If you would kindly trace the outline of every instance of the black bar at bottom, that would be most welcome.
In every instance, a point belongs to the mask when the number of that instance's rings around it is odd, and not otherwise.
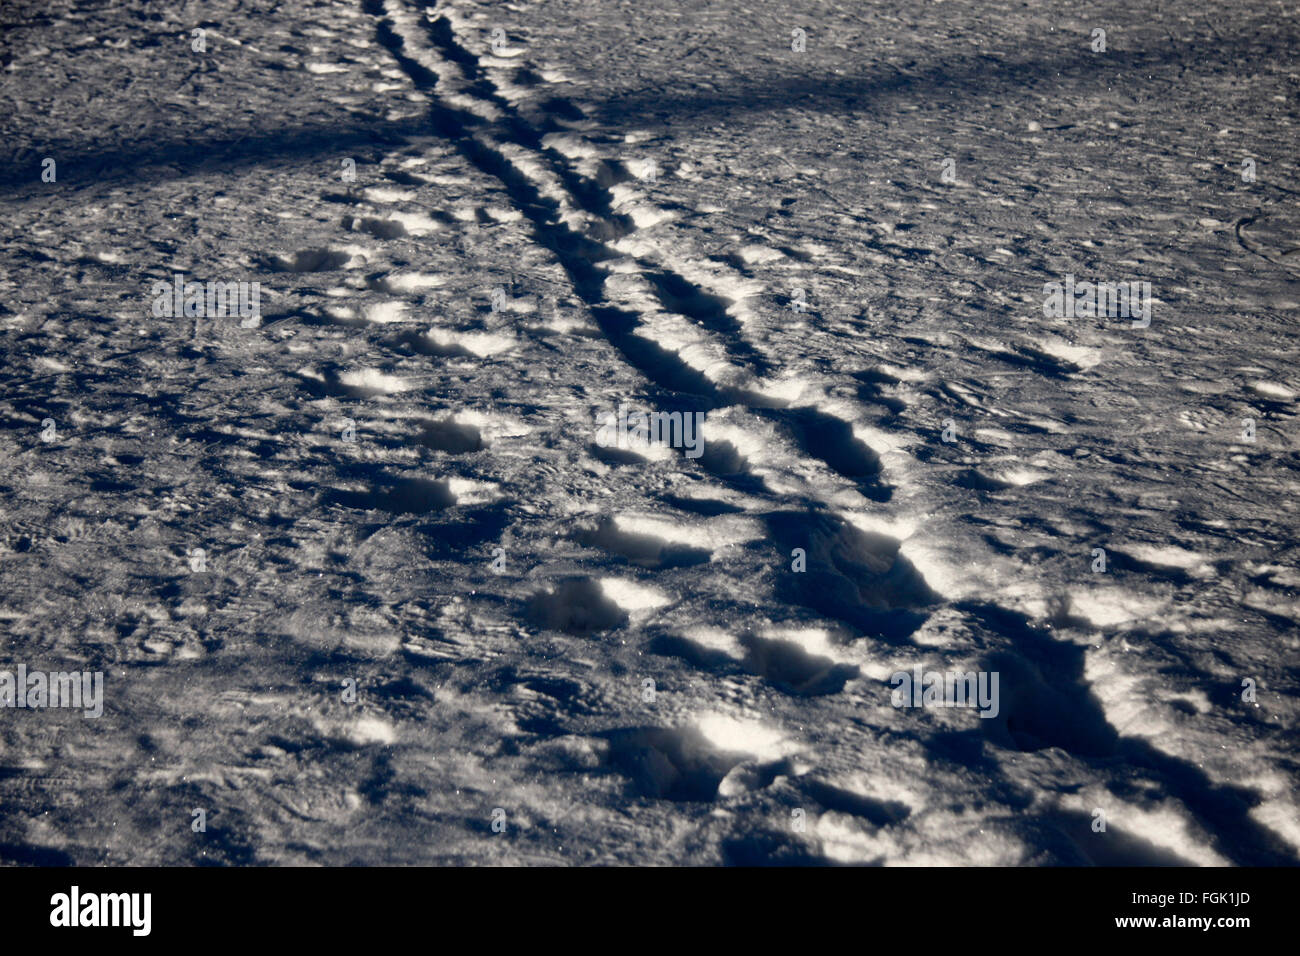
[[[879,927],[885,937],[944,938],[963,927],[998,933],[1049,932],[1058,939],[1093,938],[1185,941],[1193,936],[1219,943],[1245,942],[1283,931],[1294,924],[1298,869],[763,869],[600,869],[576,870],[388,868],[128,869],[14,868],[0,870],[0,913],[11,940],[76,934],[133,943],[149,940],[221,943],[281,939],[310,943],[374,945],[376,934],[442,934],[453,928],[499,943],[502,934],[518,933],[558,943],[585,924],[614,921],[636,936],[665,941],[695,923],[703,936],[711,924],[722,937],[789,930],[808,939],[835,926]]]

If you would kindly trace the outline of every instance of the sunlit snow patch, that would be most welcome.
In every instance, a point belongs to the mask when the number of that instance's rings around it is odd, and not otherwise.
[[[394,301],[388,301],[366,305],[365,310],[365,316],[368,321],[377,324],[385,324],[401,322],[405,319],[405,314],[407,307],[405,303]]]
[[[347,371],[340,373],[338,380],[341,384],[353,388],[384,394],[392,394],[407,390],[411,385],[405,380],[374,369],[367,368]]]
[[[1092,368],[1101,362],[1103,354],[1101,349],[1082,346],[1076,346],[1057,339],[1044,339],[1038,343],[1038,347],[1045,353],[1077,367],[1081,370]]]
[[[359,745],[378,744],[387,746],[393,744],[396,740],[396,733],[392,726],[378,717],[362,717],[347,728],[347,735],[353,742]]]
[[[603,593],[631,615],[646,614],[669,603],[669,598],[658,589],[621,578],[606,577],[599,580],[599,584]]]
[[[1198,577],[1204,577],[1210,575],[1212,571],[1203,555],[1171,545],[1162,546],[1135,544],[1117,550],[1145,564],[1181,570]]]
[[[429,329],[425,336],[433,345],[450,353],[463,351],[481,358],[489,357],[509,350],[517,344],[516,337],[504,333],[462,332],[435,328]]]
[[[396,293],[412,292],[444,285],[446,280],[444,276],[414,272],[384,276],[383,283],[388,289]]]
[[[1158,614],[1167,602],[1163,599],[1140,596],[1116,587],[1075,591],[1070,594],[1071,610],[1096,627],[1111,627],[1131,621],[1150,618]]]
[[[457,505],[481,505],[497,500],[500,496],[499,484],[457,477],[446,478],[446,483]]]
[[[698,719],[695,725],[700,734],[713,746],[721,751],[748,754],[761,759],[777,759],[789,752],[791,748],[782,734],[755,721],[740,720],[724,714],[709,714]]]
[[[386,213],[388,219],[400,223],[407,234],[418,237],[427,235],[443,228],[442,224],[423,213],[415,212],[390,211]]]
[[[1012,486],[1024,486],[1044,479],[1049,477],[1048,473],[1035,469],[1020,467],[998,472],[998,478]]]
[[[1289,401],[1294,400],[1296,393],[1291,389],[1276,382],[1264,381],[1255,381],[1251,386],[1254,391],[1267,397]]]
[[[369,187],[365,189],[364,194],[371,201],[379,203],[392,203],[415,200],[416,195],[413,191],[383,186],[379,187]]]

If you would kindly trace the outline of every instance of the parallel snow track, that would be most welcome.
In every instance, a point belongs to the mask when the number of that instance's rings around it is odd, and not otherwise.
[[[851,423],[814,406],[788,407],[787,401],[766,393],[762,377],[772,371],[774,363],[741,337],[739,322],[727,312],[728,300],[659,263],[637,260],[637,271],[615,273],[603,264],[630,257],[611,244],[636,228],[628,219],[613,213],[614,199],[607,189],[574,171],[562,154],[543,145],[544,133],[526,120],[486,81],[472,54],[456,43],[445,20],[419,18],[394,0],[367,0],[366,10],[378,18],[378,39],[431,102],[431,122],[480,170],[501,182],[514,205],[530,222],[537,241],[552,250],[567,273],[577,296],[586,304],[602,332],[630,365],[666,394],[660,398],[678,406],[687,396],[694,407],[711,410],[738,405],[772,421],[793,437],[803,452],[856,484],[863,495],[875,501],[888,501],[892,490],[881,481],[879,456],[852,433]],[[681,316],[698,328],[702,342],[731,358],[725,370],[697,368],[652,338],[652,313]],[[839,440],[825,443],[827,434]]]
[[[815,406],[795,406],[765,392],[762,379],[775,365],[746,339],[726,300],[661,263],[620,251],[616,243],[637,229],[629,217],[618,214],[610,191],[574,169],[565,155],[545,144],[545,134],[523,116],[491,82],[476,56],[457,40],[452,22],[432,10],[420,17],[395,0],[364,0],[366,11],[377,19],[377,38],[431,103],[430,121],[476,168],[501,182],[515,207],[530,221],[537,241],[552,250],[604,335],[627,362],[664,393],[660,401],[680,404],[684,397],[713,411],[735,405],[782,428],[806,455],[854,482],[865,497],[885,503],[893,490],[881,482],[879,457],[855,436],[850,423]],[[1250,817],[1261,797],[1253,790],[1211,780],[1197,766],[1163,753],[1142,738],[1120,735],[1109,724],[1083,678],[1083,651],[1032,625],[1024,615],[992,603],[967,602],[956,609],[994,639],[985,664],[1003,668],[1032,691],[1006,722],[1019,747],[1024,738],[1039,740],[1021,749],[1056,746],[1089,765],[1103,778],[1124,777],[1134,765],[1157,779],[1199,819],[1216,851],[1241,866],[1294,864],[1274,833]],[[891,643],[905,643],[941,599],[898,552],[899,541],[882,534],[863,535],[824,495],[767,495],[774,507],[762,516],[774,541],[786,548],[805,544],[821,553],[819,573],[793,576],[779,597]],[[657,310],[689,320],[734,362],[725,375],[707,374],[647,336]],[[637,270],[612,270],[602,264],[634,257]],[[844,600],[842,583],[855,587],[862,601]],[[738,484],[738,476],[710,468],[721,481]],[[753,495],[753,483],[743,482],[741,488]]]

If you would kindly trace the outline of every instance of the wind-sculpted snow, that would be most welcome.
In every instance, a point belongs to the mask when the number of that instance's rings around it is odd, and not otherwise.
[[[102,718],[54,707],[0,708],[0,860],[31,863],[537,863],[1295,865],[1300,854],[1295,797],[1296,649],[1294,277],[1300,261],[1288,61],[1295,24],[1259,9],[1206,10],[1181,2],[1152,15],[1107,2],[1083,15],[1066,4],[682,5],[367,0],[283,5],[256,20],[216,2],[205,51],[178,44],[184,13],[53,7],[40,58],[26,26],[4,39],[17,172],[2,176],[12,268],[0,286],[4,374],[0,575],[7,668],[104,673]],[[76,59],[92,74],[128,78],[117,100],[52,91],[48,71]],[[257,315],[211,314],[185,284],[258,283]],[[152,312],[154,282],[176,289],[182,307]]]

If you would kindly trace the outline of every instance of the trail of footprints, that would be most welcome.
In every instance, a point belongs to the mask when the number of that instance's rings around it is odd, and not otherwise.
[[[783,557],[804,548],[807,572],[776,576],[776,598],[886,643],[903,646],[941,599],[900,552],[898,538],[865,531],[850,519],[864,501],[889,502],[880,456],[860,436],[865,429],[822,404],[796,404],[800,390],[776,378],[776,365],[747,337],[743,296],[758,290],[740,274],[748,261],[731,263],[731,275],[686,262],[670,270],[637,231],[672,216],[636,191],[634,174],[620,162],[598,159],[572,127],[583,124],[583,112],[562,98],[516,105],[457,38],[452,18],[408,11],[398,0],[367,0],[381,42],[430,101],[432,123],[477,169],[504,184],[511,208],[475,213],[505,220],[523,215],[536,241],[551,250],[603,335],[627,362],[655,386],[662,409],[707,410],[701,468],[756,508],[716,499],[664,497],[665,504],[714,520],[734,513],[754,522]],[[989,603],[958,609],[994,636],[987,662],[1011,676],[1003,716],[986,729],[1002,743],[1027,751],[1055,745],[1083,758],[1113,755],[1122,743],[1087,690],[1078,648],[1063,648],[1023,619]],[[638,727],[606,732],[611,760],[647,798],[712,801],[718,794],[757,787],[792,769],[784,758],[755,763],[691,728]],[[787,635],[749,632],[714,645],[684,634],[660,632],[646,648],[711,673],[751,673],[791,696],[812,697],[841,693],[861,670]],[[664,574],[714,561],[718,549],[660,516],[607,515],[578,526],[573,540],[621,558],[630,566]],[[596,634],[625,624],[645,594],[622,595],[605,580],[573,575],[534,592],[523,608],[529,625],[575,635]],[[362,469],[364,490],[335,489],[326,502],[399,514],[421,514],[448,508],[467,498],[468,479],[411,479]],[[403,173],[388,171],[393,187],[370,187],[344,227],[380,241],[430,234],[457,222],[444,213],[404,211]],[[508,331],[401,330],[391,344],[412,354],[479,360],[507,351],[515,344]],[[301,372],[302,385],[314,394],[366,400],[399,392],[404,382],[380,371],[329,369]],[[909,816],[909,808],[809,779],[801,782],[804,794],[823,806],[887,827]],[[487,444],[472,418],[454,414],[421,423],[414,442],[449,455],[475,454]],[[339,269],[352,258],[346,250],[307,250],[273,264],[282,271],[311,272]],[[408,296],[438,285],[437,277],[398,273],[369,277],[369,290]],[[362,317],[340,307],[333,321],[372,326],[402,322],[406,306],[401,300],[370,305]],[[1078,371],[1068,357],[1028,351],[1000,356],[1007,362],[1054,376]],[[890,375],[861,372],[858,399],[897,415],[903,404],[881,392]],[[1011,486],[971,467],[954,482],[983,492]],[[637,452],[590,448],[596,457],[615,462],[636,459]],[[770,460],[816,462],[813,471],[798,475]],[[1194,805],[1188,786],[1174,785],[1183,769],[1168,767],[1163,776]],[[1266,837],[1252,831],[1251,850],[1268,857]],[[1162,761],[1149,748],[1138,756],[1153,769]],[[707,291],[718,278],[737,298]],[[727,786],[738,766],[753,780]],[[736,534],[730,544],[744,545],[753,532]],[[1060,718],[1065,699],[1076,717]],[[515,78],[537,76],[521,67]],[[410,175],[407,186],[429,181]]]
[[[764,522],[783,545],[809,543],[799,524],[816,523],[810,574],[785,598],[856,625],[907,631],[893,613],[929,597],[914,571],[895,583],[887,569],[902,565],[895,540],[867,540],[819,499],[816,483],[772,469],[763,449],[795,447],[870,500],[888,500],[878,458],[845,420],[811,406],[794,407],[762,386],[773,365],[744,336],[732,302],[649,260],[649,252],[633,257],[613,245],[659,217],[644,204],[633,215],[617,213],[609,188],[632,178],[616,164],[588,162],[576,137],[539,134],[490,89],[440,21],[422,21],[425,31],[452,52],[452,61],[436,57],[437,79],[411,62],[436,58],[411,41],[412,20],[390,2],[379,32],[419,86],[428,91],[434,81],[453,90],[434,114],[475,166],[502,181],[539,241],[553,250],[601,330],[628,362],[661,390],[660,399],[711,412],[702,468],[726,485],[761,498],[766,515],[726,541],[751,541]],[[611,764],[625,771],[639,792],[655,799],[714,799],[731,771],[748,757],[711,744],[695,728],[650,728],[607,732]],[[859,670],[781,638],[745,633],[730,653],[712,660],[688,639],[662,634],[650,644],[650,651],[759,676],[796,697],[840,693]],[[573,539],[654,572],[687,569],[713,560],[719,540],[703,547],[678,521],[619,514],[580,524]],[[465,503],[468,479],[408,477],[372,464],[340,465],[340,484],[323,495],[322,503],[410,518],[439,512]],[[324,309],[318,320],[368,330],[391,324],[397,329],[387,343],[405,354],[477,360],[511,349],[514,338],[504,331],[410,330],[407,303],[397,298],[355,308],[341,303]],[[611,590],[610,581],[580,576],[561,579],[525,601],[524,618],[533,626],[578,635],[593,635],[624,624],[643,595]],[[326,198],[352,207],[341,223],[349,231],[381,242],[422,236],[456,223],[442,213],[413,212],[401,175],[388,170],[394,184]],[[299,383],[310,395],[349,401],[382,400],[414,387],[409,379],[380,370],[341,363],[300,369]],[[449,455],[474,454],[487,446],[480,425],[464,412],[419,421],[413,442]],[[307,276],[356,266],[358,247],[306,250],[267,261],[270,269]],[[402,298],[438,286],[437,277],[399,272],[366,277],[367,291]],[[745,510],[716,498],[674,501],[713,520]],[[803,512],[782,512],[792,495],[768,490],[769,483],[793,494]],[[778,761],[754,772],[769,782],[781,768]],[[556,728],[553,718],[534,715],[528,721]],[[561,693],[553,704],[567,712],[570,695]],[[575,108],[551,104],[572,119],[581,115]],[[456,91],[457,82],[479,88],[473,93]],[[410,173],[406,186],[428,182]],[[868,799],[852,794],[845,805]]]
[[[888,501],[890,489],[880,481],[880,457],[856,435],[851,423],[812,405],[793,407],[758,376],[772,370],[770,361],[745,340],[736,304],[653,261],[645,248],[635,257],[617,246],[643,223],[668,215],[643,200],[632,203],[633,213],[620,215],[611,187],[621,187],[632,177],[621,164],[593,159],[578,137],[545,115],[537,118],[545,133],[519,112],[485,77],[474,56],[458,44],[447,18],[421,17],[392,0],[369,4],[380,19],[380,41],[391,50],[419,88],[430,94],[438,86],[433,114],[475,166],[501,180],[532,225],[537,238],[554,250],[605,334],[632,365],[663,390],[666,401],[683,400],[710,410],[701,465],[721,481],[764,495],[777,506],[789,496],[769,493],[755,475],[771,475],[765,449],[793,447],[844,479],[867,500]],[[781,543],[792,548],[810,543],[800,518],[828,529],[814,529],[812,564],[844,582],[827,598],[813,583],[796,589],[795,600],[849,622],[878,621],[897,609],[931,599],[923,584],[896,583],[881,570],[899,567],[898,578],[920,578],[897,555],[898,541],[879,536],[869,542],[822,501],[818,487],[791,476],[775,475],[775,482],[804,502],[805,511],[787,516],[775,510],[770,519]],[[580,539],[647,567],[677,567],[708,560],[708,551],[652,534],[620,532],[614,519]],[[560,588],[542,616],[584,629],[587,622],[616,619],[591,588],[574,585]],[[581,119],[581,111],[567,103],[560,112],[569,120]],[[671,328],[670,348],[653,333]],[[845,552],[827,563],[830,550]],[[694,330],[692,344],[678,344]]]
[[[671,396],[688,395],[711,411],[701,465],[717,479],[768,499],[773,505],[763,521],[784,555],[799,547],[808,550],[808,573],[782,576],[779,597],[849,626],[854,631],[904,642],[937,598],[899,552],[896,538],[866,534],[839,515],[807,483],[786,483],[801,508],[783,511],[791,496],[764,490],[763,449],[793,444],[803,456],[816,458],[834,474],[850,479],[867,500],[888,501],[890,489],[880,481],[880,457],[855,434],[852,423],[813,406],[792,407],[775,389],[765,390],[760,376],[772,371],[772,364],[746,340],[735,304],[652,261],[644,246],[637,257],[618,247],[642,223],[661,219],[642,201],[633,215],[618,215],[610,189],[632,178],[620,165],[590,160],[578,136],[568,132],[542,134],[498,94],[476,66],[475,58],[457,44],[446,19],[423,19],[390,0],[369,5],[380,18],[380,38],[422,90],[440,89],[433,116],[477,168],[500,179],[534,227],[535,237],[554,251],[604,333],[628,362]],[[734,663],[797,696],[839,693],[858,668],[812,653],[790,640],[745,633],[732,654],[709,650],[684,637],[660,634],[650,648],[711,669]],[[578,576],[535,594],[525,612],[535,626],[579,634],[595,633],[624,624],[629,615],[596,580]],[[652,569],[682,568],[709,561],[712,553],[663,529],[628,528],[628,519],[608,516],[576,533],[577,540]],[[621,740],[615,760],[624,761],[634,738],[676,767],[710,762],[672,731],[643,731]],[[371,235],[399,235],[390,215],[361,220]],[[407,342],[424,354],[451,355],[454,350],[412,337]],[[568,104],[564,118],[579,119],[582,113]],[[646,743],[657,733],[673,739]]]

